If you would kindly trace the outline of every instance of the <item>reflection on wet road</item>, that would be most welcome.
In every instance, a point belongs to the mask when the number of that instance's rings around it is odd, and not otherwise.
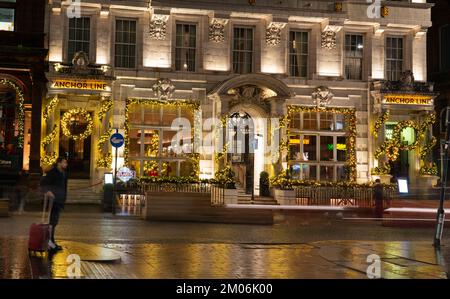
[[[49,257],[27,257],[26,239],[22,238],[12,239],[1,239],[0,278],[67,278],[68,254],[78,254],[81,259],[80,270],[81,278],[250,278],[367,278],[366,272],[369,265],[366,258],[373,253],[381,258],[381,278],[446,278],[445,268],[439,264],[434,248],[428,242],[329,241],[324,241],[299,244],[219,244],[169,243],[115,244],[89,244],[67,241],[61,241],[64,251]]]

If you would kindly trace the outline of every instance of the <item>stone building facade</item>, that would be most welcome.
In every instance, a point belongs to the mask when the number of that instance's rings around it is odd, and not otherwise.
[[[111,128],[117,128],[126,136],[126,146],[119,151],[119,165],[127,164],[141,176],[156,175],[189,176],[198,171],[201,178],[211,178],[224,164],[217,163],[217,153],[203,153],[198,157],[174,153],[174,145],[169,142],[176,133],[170,123],[177,116],[185,117],[193,124],[199,121],[204,125],[199,134],[202,141],[212,133],[217,141],[216,129],[224,119],[229,127],[238,128],[242,119],[250,120],[252,127],[244,133],[249,145],[240,155],[226,154],[224,160],[232,166],[240,183],[258,194],[260,171],[267,171],[272,176],[278,174],[282,168],[290,169],[293,177],[304,180],[331,181],[353,180],[359,183],[369,182],[381,175],[406,176],[412,181],[429,182],[419,174],[424,165],[432,168],[425,156],[420,155],[419,139],[426,144],[429,140],[434,94],[427,81],[426,50],[427,28],[431,26],[430,14],[431,6],[423,1],[387,1],[381,6],[364,1],[242,0],[220,1],[215,0],[151,1],[81,1],[80,18],[69,18],[76,10],[65,1],[49,1],[47,12],[49,53],[48,96],[43,108],[49,112],[42,130],[42,138],[51,137],[42,151],[43,165],[64,152],[74,161],[72,167],[79,176],[95,183],[101,180],[103,173],[111,171],[111,150],[106,139]],[[397,124],[404,121],[414,121],[418,126],[405,123],[398,127],[399,143],[389,143]],[[381,147],[381,152],[399,150],[397,159],[392,161],[376,151]],[[280,142],[282,150],[267,154],[267,146]],[[277,119],[281,125],[266,125],[264,119]],[[189,141],[184,141],[180,147],[195,146]],[[209,118],[215,118],[214,126],[206,125]],[[379,129],[375,138],[374,127],[378,120]]]

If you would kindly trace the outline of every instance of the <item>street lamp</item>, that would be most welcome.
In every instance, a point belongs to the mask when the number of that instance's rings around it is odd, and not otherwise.
[[[440,201],[438,210],[437,215],[436,228],[434,240],[434,247],[440,247],[443,232],[445,216],[444,205],[445,196],[448,171],[449,147],[450,140],[449,139],[449,128],[448,128],[450,121],[450,108],[448,107],[446,108],[445,123],[445,137],[442,142],[444,146],[440,149],[444,151],[444,154],[441,153],[441,158],[443,155],[444,164],[444,168],[441,174],[441,184]]]

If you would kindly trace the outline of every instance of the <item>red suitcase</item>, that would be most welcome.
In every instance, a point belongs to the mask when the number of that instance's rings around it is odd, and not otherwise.
[[[29,240],[28,247],[29,253],[35,252],[34,253],[38,252],[42,253],[47,252],[49,240],[50,240],[52,227],[49,223],[51,208],[52,210],[53,201],[46,197],[45,195],[44,200],[44,204],[42,218],[42,223],[33,223],[30,228],[29,233]],[[47,207],[47,203],[49,207],[47,222],[45,224],[45,216]]]

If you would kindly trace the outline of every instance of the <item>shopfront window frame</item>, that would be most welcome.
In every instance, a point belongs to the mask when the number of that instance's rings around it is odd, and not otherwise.
[[[139,162],[139,166],[140,168],[138,172],[143,176],[148,176],[144,171],[145,162],[154,161],[158,162],[158,176],[161,176],[163,163],[167,162],[169,163],[173,162],[177,163],[176,176],[180,177],[181,164],[190,160],[189,153],[183,153],[178,156],[170,157],[164,156],[162,155],[163,147],[162,141],[164,138],[164,132],[172,132],[176,131],[171,126],[164,125],[162,124],[164,113],[164,108],[173,107],[161,105],[155,105],[159,107],[160,119],[160,125],[145,125],[145,109],[139,109],[141,113],[141,118],[139,123],[129,123],[130,132],[134,130],[141,130],[140,139],[140,153],[136,156],[132,156],[130,151],[129,157],[130,165],[135,161]],[[159,139],[158,148],[158,153],[157,157],[146,157],[145,140],[145,130],[153,130],[158,132]],[[176,106],[177,110],[177,117],[185,118],[190,121],[191,126],[193,126],[193,114],[191,119],[182,114],[184,107]],[[191,132],[191,150],[193,150],[194,137]],[[132,106],[142,107],[151,106],[144,104],[136,104]],[[193,108],[192,113],[195,113],[195,109]],[[128,147],[130,147],[129,143]]]
[[[345,167],[347,162],[348,161],[339,161],[337,151],[337,141],[339,137],[349,137],[348,124],[344,124],[343,130],[336,131],[328,130],[309,130],[290,128],[289,132],[290,136],[294,135],[298,135],[300,139],[300,151],[297,156],[304,157],[304,136],[316,136],[316,156],[314,160],[306,161],[303,159],[293,159],[289,150],[288,164],[291,168],[294,165],[300,165],[300,177],[294,179],[308,180],[305,176],[302,164],[313,166],[316,166],[316,179],[308,178],[311,180],[323,181],[320,175],[320,166],[333,166],[333,182],[337,181],[338,167]],[[333,138],[333,160],[322,161],[320,149],[320,139],[325,136],[329,136]],[[310,112],[293,112],[296,114],[300,114],[300,127],[303,128],[304,114]],[[336,127],[337,117],[338,113],[333,113],[333,126]],[[317,128],[320,128],[320,115],[319,111],[316,115],[317,121]],[[291,118],[295,116],[290,115]]]

